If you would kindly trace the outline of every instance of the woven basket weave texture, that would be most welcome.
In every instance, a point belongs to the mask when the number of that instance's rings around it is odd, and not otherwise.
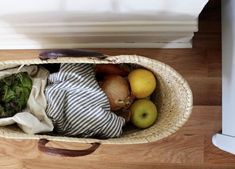
[[[153,142],[169,136],[177,131],[188,119],[192,111],[193,102],[191,89],[185,79],[171,67],[161,62],[141,56],[133,55],[121,55],[117,56],[110,56],[105,59],[101,59],[89,57],[82,57],[78,58],[70,57],[54,59],[43,61],[39,59],[17,60],[12,60],[4,61],[0,62],[0,69],[1,69],[18,65],[43,64],[58,63],[81,63],[104,64],[110,63],[115,64],[125,63],[136,64],[146,68],[152,71],[155,75],[157,79],[157,88],[154,93],[153,100],[157,106],[159,115],[157,120],[155,124],[149,128],[142,130],[138,130],[126,132],[119,138],[115,138],[103,140],[98,139],[82,138],[68,137],[45,135],[30,135],[22,132],[19,128],[15,127],[0,127],[0,137],[10,138],[17,139],[36,139],[45,138],[49,140],[61,141],[70,142],[89,143],[98,142],[104,144],[129,144],[144,143]]]

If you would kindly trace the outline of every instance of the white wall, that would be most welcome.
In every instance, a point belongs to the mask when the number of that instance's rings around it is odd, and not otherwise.
[[[37,21],[44,22],[50,21],[53,22],[67,22],[86,21],[125,21],[123,20],[132,21],[164,21],[168,20],[175,21],[193,21],[197,20],[198,15],[206,3],[206,0],[189,0],[185,1],[179,0],[86,0],[82,1],[76,0],[42,0],[38,1],[30,0],[9,0],[5,1],[0,1],[0,16],[1,20],[8,22],[19,23],[24,23],[39,22]],[[37,18],[41,20],[33,20],[33,18]]]

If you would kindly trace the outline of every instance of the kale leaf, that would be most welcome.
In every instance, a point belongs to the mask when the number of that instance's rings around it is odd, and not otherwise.
[[[12,116],[26,108],[27,103],[32,87],[32,81],[29,76],[25,71],[21,73],[14,74],[12,75],[4,78],[0,80],[0,117],[8,117]]]

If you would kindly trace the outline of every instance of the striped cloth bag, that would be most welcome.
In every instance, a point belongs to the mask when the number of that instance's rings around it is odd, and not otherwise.
[[[122,128],[125,123],[125,119],[116,115],[110,111],[110,107],[108,99],[104,92],[102,91],[97,82],[95,76],[94,68],[92,64],[82,64],[61,64],[59,72],[53,73],[49,76],[48,80],[48,84],[46,88],[45,93],[47,100],[47,107],[46,111],[48,116],[52,119],[55,129],[58,133],[66,136],[89,137],[95,137],[106,138],[119,137],[122,133]]]

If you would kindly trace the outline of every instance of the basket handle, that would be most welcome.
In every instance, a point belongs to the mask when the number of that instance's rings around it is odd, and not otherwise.
[[[51,59],[55,59],[59,57],[95,57],[99,59],[105,59],[107,56],[99,52],[93,51],[84,50],[76,49],[56,49],[54,50],[50,50],[44,51],[39,54],[39,58],[43,60]]]
[[[51,147],[47,147],[46,144],[50,141],[46,139],[40,139],[38,142],[38,148],[40,151],[50,155],[66,157],[72,157],[85,156],[90,154],[94,152],[100,145],[100,143],[91,143],[91,147],[88,148],[83,150],[73,150],[57,148]]]

